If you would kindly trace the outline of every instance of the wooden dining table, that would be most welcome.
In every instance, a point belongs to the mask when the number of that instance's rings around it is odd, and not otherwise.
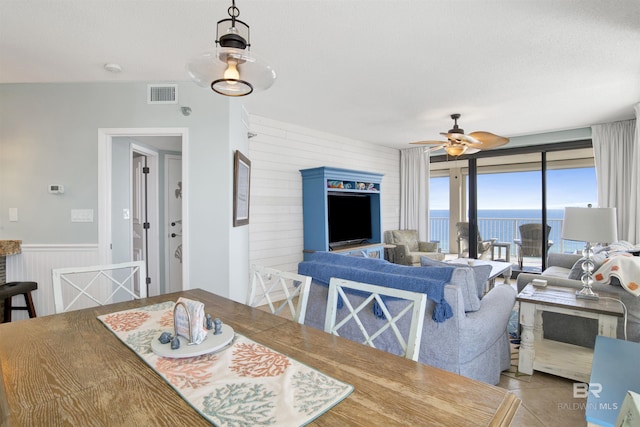
[[[320,426],[353,425],[498,426],[509,425],[520,403],[518,398],[506,390],[372,348],[216,295],[200,289],[196,289],[142,299],[26,320],[0,325],[0,425],[17,426],[59,426],[198,426],[211,424],[195,410],[157,373],[146,364],[96,318],[100,315],[170,301],[183,297],[203,302],[207,312],[222,319],[238,333],[341,381],[351,384],[355,389],[349,396],[310,424]]]

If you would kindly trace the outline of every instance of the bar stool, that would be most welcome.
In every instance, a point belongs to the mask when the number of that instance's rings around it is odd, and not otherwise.
[[[21,281],[19,282],[11,282],[1,285],[0,286],[0,300],[4,300],[4,323],[11,322],[12,310],[27,310],[30,318],[36,318],[36,313],[31,294],[31,291],[37,290],[37,282],[27,281]],[[25,306],[12,306],[12,297],[16,295],[23,295],[25,300]]]

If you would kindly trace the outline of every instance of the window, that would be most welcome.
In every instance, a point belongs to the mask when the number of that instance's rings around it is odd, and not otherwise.
[[[578,249],[575,242],[563,241],[560,237],[565,206],[578,206],[597,205],[597,195],[593,154],[589,141],[584,141],[577,147],[571,146],[566,149],[561,149],[565,144],[555,144],[533,147],[523,147],[527,152],[521,153],[522,149],[507,149],[481,152],[476,155],[475,167],[477,180],[477,191],[476,195],[478,229],[483,239],[495,238],[499,241],[511,243],[512,263],[517,255],[517,245],[513,242],[519,239],[519,225],[530,222],[542,223],[543,217],[551,228],[549,239],[554,242],[548,251],[571,253]],[[444,252],[457,253],[455,223],[459,221],[469,221],[469,161],[464,159],[439,161],[434,157],[431,166],[430,191],[430,238],[441,242],[440,246]],[[526,265],[535,271],[543,267],[542,256],[523,260]],[[445,205],[447,197],[450,204]]]

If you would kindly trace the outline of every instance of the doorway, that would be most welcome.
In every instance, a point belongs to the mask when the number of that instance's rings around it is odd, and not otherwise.
[[[146,283],[148,295],[156,295],[162,292],[162,280],[160,272],[160,236],[159,193],[160,188],[159,179],[160,172],[159,159],[161,152],[152,144],[140,145],[142,139],[148,137],[136,137],[135,142],[128,144],[130,151],[131,170],[129,186],[130,190],[130,212],[127,216],[130,232],[130,248],[127,259],[122,260],[145,261],[147,273]],[[150,137],[152,141],[157,137]]]
[[[167,222],[164,199],[169,190],[165,186],[164,157],[178,155],[181,170],[185,170],[188,157],[188,133],[186,128],[134,128],[130,129],[99,129],[98,178],[99,192],[98,220],[100,264],[109,264],[123,261],[117,251],[126,243],[130,260],[142,256],[149,260],[149,275],[151,279],[149,286],[149,295],[156,295],[176,290],[186,289],[188,267],[188,223],[187,219],[188,185],[186,177],[181,177],[181,224],[182,241],[180,270],[173,273],[180,279],[171,281],[166,273],[166,259],[164,254],[170,242],[166,229]],[[130,211],[114,209],[117,198],[112,190],[115,180],[122,179],[119,173],[114,173],[114,162],[118,160],[112,156],[114,144],[121,136],[131,140],[129,159],[129,195]],[[114,230],[127,215],[130,233],[128,238],[114,239]],[[141,171],[151,163],[155,162],[156,176],[146,175],[147,182],[156,182],[155,187],[149,185],[144,192],[145,174]],[[179,141],[179,146],[175,145],[175,140]],[[166,146],[171,140],[173,145]]]

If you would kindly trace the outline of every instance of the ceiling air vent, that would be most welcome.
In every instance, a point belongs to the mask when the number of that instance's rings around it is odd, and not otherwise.
[[[176,84],[169,84],[157,85],[150,84],[148,87],[148,91],[147,104],[178,104],[177,95],[178,89]]]

